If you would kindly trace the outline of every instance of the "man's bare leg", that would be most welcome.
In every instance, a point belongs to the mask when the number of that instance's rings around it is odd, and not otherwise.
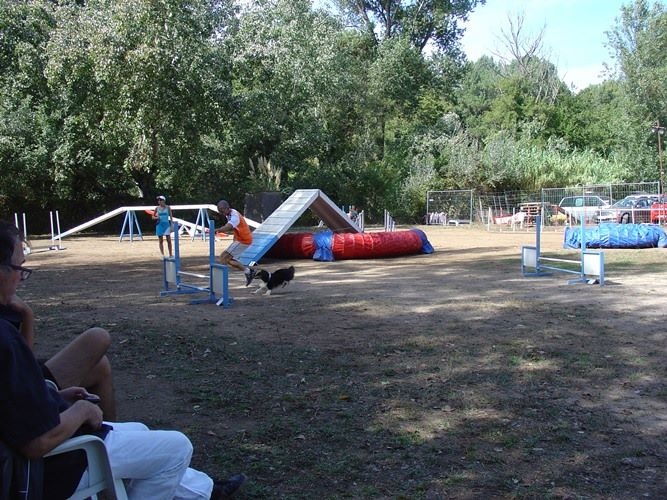
[[[234,268],[243,272],[246,272],[246,267],[238,261],[234,259],[232,255],[225,251],[223,251],[219,258],[220,263],[230,266]]]
[[[45,363],[46,367],[50,370],[60,387],[83,386],[90,392],[98,395],[101,399],[100,406],[106,421],[116,421],[116,411],[111,366],[106,354],[111,342],[110,334],[104,329],[95,327],[85,331]]]
[[[219,258],[219,262],[225,265],[230,266],[238,270],[243,271],[246,279],[246,287],[249,286],[256,272],[250,268],[243,265],[242,263],[235,259],[233,255],[227,251],[223,251]]]

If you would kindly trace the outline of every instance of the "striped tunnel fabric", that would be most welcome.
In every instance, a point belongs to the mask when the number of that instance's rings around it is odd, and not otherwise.
[[[314,260],[325,261],[353,259],[383,258],[424,253],[432,253],[433,249],[425,235],[421,230],[414,229],[405,231],[357,233],[333,233],[329,230],[316,233],[288,233],[282,236],[269,252],[266,257],[291,259],[302,258],[313,258]]]

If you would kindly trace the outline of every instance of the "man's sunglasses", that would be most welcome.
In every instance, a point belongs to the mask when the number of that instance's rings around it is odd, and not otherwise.
[[[14,270],[19,271],[20,271],[20,275],[21,281],[27,280],[30,276],[32,274],[33,270],[20,266],[11,264],[7,264],[7,266]]]

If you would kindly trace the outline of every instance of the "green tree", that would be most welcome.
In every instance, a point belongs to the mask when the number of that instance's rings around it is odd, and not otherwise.
[[[610,46],[614,51],[629,100],[629,109],[633,112],[628,121],[633,125],[626,139],[626,145],[620,148],[619,155],[628,161],[629,178],[645,180],[655,179],[660,176],[658,155],[656,153],[656,137],[651,132],[651,125],[658,121],[662,124],[667,123],[667,89],[664,83],[667,79],[667,9],[662,2],[656,2],[651,6],[647,0],[637,0],[632,4],[622,7],[621,14],[614,29],[607,33]]]
[[[514,63],[504,68],[504,75],[497,80],[497,93],[494,99],[489,102],[489,108],[482,118],[483,128],[487,130],[499,129],[512,131],[516,136],[527,133],[537,140],[546,141],[549,137],[560,134],[560,126],[559,101],[570,93],[555,75],[556,69],[552,64],[542,60],[532,60],[527,65],[530,69],[527,73],[523,70],[521,65]],[[545,73],[552,75],[544,78]]]
[[[486,0],[427,0],[418,2],[397,0],[382,1],[364,0],[337,0],[338,7],[378,45],[382,40],[396,37],[408,40],[421,52],[430,44],[438,49],[459,57],[461,55],[458,43],[463,34],[463,30],[458,23],[466,21],[470,12],[478,5],[483,5]]]
[[[166,190],[173,198],[210,195],[222,182],[213,162],[220,154],[221,117],[229,103],[229,79],[221,42],[232,11],[226,2],[159,0],[154,2],[97,0],[55,3],[44,0],[1,3],[0,18],[3,23],[2,49],[3,78],[1,85],[3,124],[0,133],[11,138],[1,141],[0,154],[15,171],[22,172],[11,192],[27,192],[46,203],[55,199],[75,210],[102,210],[108,201],[116,203]]]
[[[283,189],[318,186],[335,194],[344,190],[353,171],[353,162],[343,160],[350,150],[349,143],[354,140],[361,119],[359,113],[364,97],[362,89],[364,80],[360,72],[364,66],[358,57],[364,58],[368,50],[358,36],[344,33],[338,20],[325,11],[312,11],[309,0],[277,0],[256,2],[240,17],[238,29],[229,41],[234,53],[233,84],[235,105],[233,123],[235,151],[229,151],[236,159],[242,178],[250,161],[255,162],[262,157],[270,160],[273,167],[282,170]],[[253,189],[263,189],[255,184]]]
[[[463,31],[459,25],[477,5],[483,5],[484,1],[470,0],[438,0],[425,2],[341,0],[336,3],[341,11],[376,48],[369,67],[368,82],[368,122],[372,127],[369,132],[377,146],[375,157],[368,159],[383,171],[383,179],[394,179],[393,188],[388,190],[384,202],[387,207],[405,206],[397,201],[405,187],[402,182],[412,167],[409,155],[410,144],[423,130],[424,126],[433,125],[441,114],[449,108],[447,101],[458,78],[464,58],[459,43]],[[424,57],[428,53],[433,53],[429,58]],[[428,116],[427,111],[435,112]]]
[[[492,98],[486,101],[489,107],[481,119],[483,128],[493,135],[497,129],[511,131],[516,138],[521,135],[528,135],[534,140],[544,143],[553,136],[560,136],[562,115],[560,111],[560,103],[572,94],[559,78],[556,67],[542,56],[542,38],[544,29],[538,35],[529,38],[524,35],[522,15],[514,19],[508,19],[509,29],[502,31],[502,40],[506,53],[510,55],[493,66],[489,62],[485,62],[486,68],[496,72],[494,94]],[[487,71],[487,82],[494,82],[494,76]]]
[[[468,131],[477,138],[481,138],[493,133],[484,121],[485,114],[489,112],[492,104],[498,97],[500,93],[499,83],[501,71],[501,66],[488,56],[483,56],[475,62],[466,64],[464,75],[455,95],[456,104],[455,108],[457,113],[465,124]]]
[[[51,191],[52,179],[49,157],[55,139],[48,125],[48,105],[50,91],[43,75],[46,61],[43,51],[54,23],[52,8],[50,4],[42,2],[27,2],[8,0],[0,4],[0,159],[3,180],[0,184],[0,211],[22,210],[26,211],[36,207],[46,207],[52,199]]]
[[[46,75],[53,91],[54,115],[63,140],[52,156],[60,177],[60,189],[64,197],[88,197],[92,202],[110,191],[117,197],[151,197],[156,192],[166,190],[175,198],[191,196],[213,178],[206,161],[209,147],[205,137],[218,128],[222,106],[229,91],[224,62],[213,39],[221,28],[219,12],[204,1],[161,0],[157,2],[90,0],[84,6],[63,4],[55,12],[57,22],[46,49],[48,60]]]
[[[661,2],[657,2],[650,6],[648,0],[635,0],[634,4],[621,7],[621,15],[615,27],[607,33],[609,44],[615,54],[621,73],[639,104],[644,107],[647,116],[667,122],[667,89],[664,83],[667,79],[667,7]]]

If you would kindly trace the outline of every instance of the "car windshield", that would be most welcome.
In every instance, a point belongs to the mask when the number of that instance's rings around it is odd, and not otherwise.
[[[632,199],[623,199],[617,202],[612,205],[612,208],[621,208],[632,207],[636,200],[631,198]]]

